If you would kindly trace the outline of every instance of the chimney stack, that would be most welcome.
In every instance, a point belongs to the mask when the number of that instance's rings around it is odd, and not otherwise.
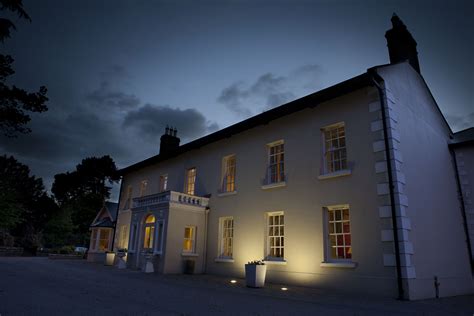
[[[180,142],[180,138],[177,137],[177,129],[172,127],[170,127],[167,125],[165,129],[165,134],[162,135],[160,139],[160,149],[159,153],[160,155],[164,154],[165,155],[174,151],[179,147]]]
[[[405,25],[398,16],[394,13],[391,19],[392,25],[392,29],[388,30],[385,35],[389,52],[390,62],[392,64],[408,60],[411,66],[420,74],[420,68],[418,58],[418,53],[416,48],[417,44]]]

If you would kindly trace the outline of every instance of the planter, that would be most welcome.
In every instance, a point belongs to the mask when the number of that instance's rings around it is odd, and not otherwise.
[[[126,257],[126,253],[124,252],[119,252],[117,253],[118,261],[117,268],[120,269],[126,269],[126,262],[124,258]]]
[[[246,282],[247,287],[259,288],[264,287],[266,272],[266,265],[245,264],[245,268]]]
[[[108,266],[112,266],[114,262],[115,257],[115,253],[111,252],[112,253],[105,253],[105,260],[104,265]]]
[[[153,254],[148,253],[146,254],[145,255],[146,264],[145,262],[144,272],[147,273],[153,273],[154,271],[154,266],[152,260],[153,262]]]

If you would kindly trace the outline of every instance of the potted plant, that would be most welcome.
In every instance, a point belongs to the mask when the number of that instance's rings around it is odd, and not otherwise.
[[[115,253],[112,251],[106,251],[105,254],[105,260],[104,264],[107,266],[112,266],[114,262],[115,257]]]
[[[125,269],[126,267],[126,263],[124,259],[124,258],[127,254],[127,249],[125,248],[119,248],[117,251],[118,263],[117,265],[118,269]]]
[[[247,287],[260,288],[264,286],[266,273],[266,266],[263,260],[254,260],[256,261],[251,261],[246,264],[245,263],[245,267],[246,283]]]

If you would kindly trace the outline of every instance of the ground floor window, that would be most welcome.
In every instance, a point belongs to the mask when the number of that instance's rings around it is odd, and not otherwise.
[[[155,232],[155,216],[151,214],[150,213],[145,220],[144,231],[144,240],[143,247],[145,250],[149,250],[153,248],[153,244]]]
[[[101,251],[105,251],[109,250],[110,236],[110,230],[108,229],[100,229],[99,232],[99,239],[98,250]]]
[[[326,207],[327,227],[327,259],[332,260],[347,260],[352,259],[351,234],[349,211],[349,206],[344,205],[342,206],[336,206]]]
[[[183,252],[192,253],[196,252],[195,251],[196,226],[186,226],[184,230]]]
[[[269,213],[268,212],[267,221],[267,259],[270,260],[274,259],[281,260],[284,258],[284,212],[273,212]]]
[[[224,217],[219,219],[219,257],[224,258],[232,258],[233,254],[233,229],[234,225],[232,217]]]

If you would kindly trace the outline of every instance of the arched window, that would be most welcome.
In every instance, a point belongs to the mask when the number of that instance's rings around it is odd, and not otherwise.
[[[155,228],[155,216],[151,214],[149,215],[148,215],[145,221],[144,230],[144,241],[143,248],[146,249],[150,249],[150,251],[153,247],[153,244]]]

